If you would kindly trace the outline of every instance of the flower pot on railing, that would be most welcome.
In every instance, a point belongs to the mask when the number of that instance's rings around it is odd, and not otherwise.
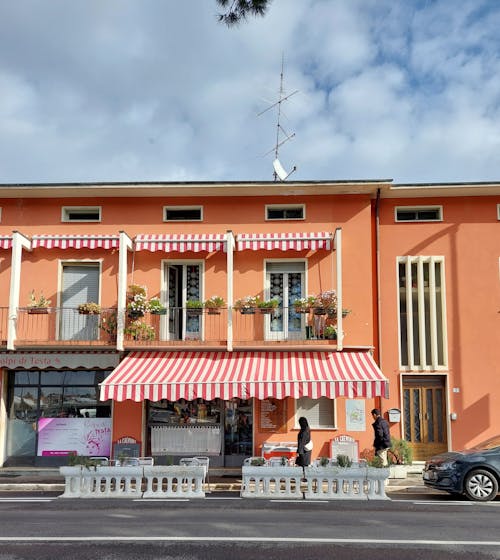
[[[324,308],[320,307],[316,307],[315,309],[314,307],[314,315],[321,316],[325,315],[327,314],[327,310]]]
[[[203,309],[201,308],[187,308],[186,311],[187,315],[190,316],[198,316],[202,315],[203,311]]]
[[[167,314],[167,310],[166,308],[162,308],[160,309],[151,309],[150,312],[151,314],[156,315],[165,315]]]
[[[48,314],[48,308],[46,307],[30,307],[32,308],[28,308],[28,314]]]
[[[207,307],[208,316],[209,315],[220,315],[221,313],[221,308],[219,307]]]
[[[251,315],[255,314],[256,310],[256,308],[254,307],[243,307],[245,308],[240,308],[240,313],[243,315]]]
[[[130,310],[127,312],[127,316],[131,319],[135,320],[139,318],[144,317],[144,313],[143,311],[135,310]]]

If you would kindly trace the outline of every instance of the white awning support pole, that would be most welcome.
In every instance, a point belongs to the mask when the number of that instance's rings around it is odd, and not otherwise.
[[[226,235],[227,259],[227,296],[228,316],[227,339],[227,349],[230,353],[233,349],[233,296],[234,298],[233,289],[233,285],[234,277],[233,273],[234,263],[234,257],[235,241],[233,233],[231,230],[227,230]]]
[[[14,230],[12,238],[11,267],[8,320],[7,350],[15,350],[17,314],[17,310],[19,306],[22,253],[23,248],[31,251],[31,242],[25,236]]]
[[[125,321],[126,299],[127,288],[128,268],[128,251],[131,251],[133,247],[132,239],[124,232],[120,230],[119,249],[118,289],[117,306],[117,338],[116,345],[118,351],[124,351],[124,335]]]
[[[337,306],[337,348],[339,351],[343,350],[343,340],[344,336],[343,331],[342,301],[343,297],[342,288],[342,228],[336,228],[334,236],[334,248],[336,252],[335,256],[336,262],[336,284]]]

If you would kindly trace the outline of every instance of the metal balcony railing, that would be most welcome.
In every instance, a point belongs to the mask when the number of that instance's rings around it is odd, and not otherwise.
[[[125,311],[124,346],[128,348],[139,346],[160,347],[183,346],[226,347],[228,338],[229,312],[228,308],[195,310],[182,307],[165,309],[164,314],[147,313],[134,316]],[[76,308],[51,308],[42,309],[19,308],[17,314],[15,347],[45,345],[68,346],[79,346],[83,345],[116,347],[117,321],[117,308],[102,309],[100,314],[90,315],[81,314]],[[247,311],[232,309],[232,339],[235,346],[291,344],[314,344],[321,343],[335,344],[335,321],[326,315],[315,315],[313,311],[299,314],[294,308],[278,308],[268,311],[258,309]],[[8,308],[0,308],[0,340],[7,341]]]
[[[102,309],[100,314],[81,314],[77,308],[51,308],[19,308],[17,313],[16,328],[16,346],[58,345],[64,346],[93,345],[116,346],[116,323],[117,312],[115,308]]]

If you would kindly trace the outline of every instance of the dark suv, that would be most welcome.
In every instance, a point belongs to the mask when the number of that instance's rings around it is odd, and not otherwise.
[[[433,457],[426,462],[423,477],[424,484],[429,487],[440,490],[446,491],[452,494],[463,494],[472,501],[486,501],[493,500],[498,493],[500,482],[500,436],[495,436],[471,449],[458,452],[443,453]]]

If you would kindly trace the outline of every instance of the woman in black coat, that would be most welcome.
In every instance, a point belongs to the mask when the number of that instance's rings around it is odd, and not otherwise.
[[[309,466],[311,462],[311,450],[308,451],[305,447],[311,440],[310,431],[307,419],[304,417],[300,417],[299,420],[300,430],[298,434],[297,443],[297,449],[298,457],[297,455],[296,465],[304,467]]]

